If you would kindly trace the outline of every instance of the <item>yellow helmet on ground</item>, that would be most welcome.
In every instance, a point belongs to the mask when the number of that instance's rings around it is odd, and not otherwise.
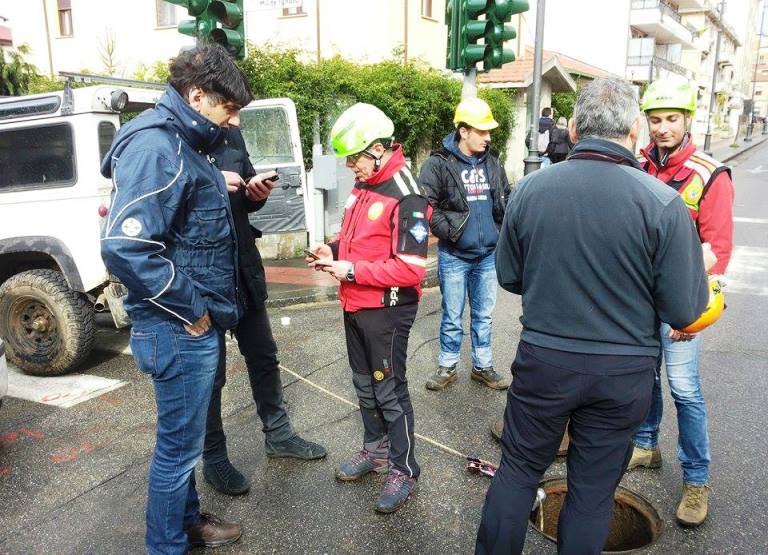
[[[493,117],[490,107],[486,102],[479,98],[464,98],[458,105],[456,109],[453,121],[454,124],[464,123],[476,129],[483,130],[491,130],[497,128],[499,125]]]
[[[697,320],[679,331],[686,333],[697,333],[715,323],[721,316],[725,307],[724,297],[720,283],[715,277],[709,277],[709,300],[706,309]]]

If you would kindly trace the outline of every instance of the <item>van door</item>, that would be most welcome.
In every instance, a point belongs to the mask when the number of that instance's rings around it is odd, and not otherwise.
[[[267,202],[261,210],[251,214],[249,218],[252,224],[264,233],[275,233],[307,230],[306,207],[308,196],[307,184],[295,105],[292,100],[285,98],[256,100],[240,111],[240,126],[250,157],[251,162],[258,173],[277,169],[280,177]]]

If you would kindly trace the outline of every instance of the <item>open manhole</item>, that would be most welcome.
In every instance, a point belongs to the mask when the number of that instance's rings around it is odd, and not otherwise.
[[[648,500],[626,488],[619,486],[616,491],[613,519],[603,553],[608,554],[628,553],[638,549],[645,548],[657,541],[663,530],[663,523],[658,513]],[[558,520],[567,490],[567,483],[565,478],[555,478],[542,481],[540,487],[546,492],[546,498],[543,503],[543,514],[541,507],[537,507],[531,514],[530,520],[534,528],[551,541],[556,541]]]

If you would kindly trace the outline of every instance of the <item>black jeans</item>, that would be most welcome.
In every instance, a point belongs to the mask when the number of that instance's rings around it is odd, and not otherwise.
[[[509,391],[505,414],[501,464],[487,493],[476,545],[476,553],[507,555],[522,552],[530,513],[541,477],[554,460],[567,424],[570,438],[567,460],[568,490],[558,523],[558,552],[562,554],[599,554],[605,544],[613,511],[613,496],[631,454],[631,438],[649,411],[656,360],[655,356],[619,356],[578,354],[542,348],[521,341],[512,368],[514,378]]]
[[[279,442],[291,438],[295,434],[284,406],[277,351],[268,316],[266,306],[262,305],[248,308],[235,329],[239,349],[245,360],[252,392],[258,414],[262,422],[264,432],[270,441]],[[220,333],[221,345],[219,362],[216,372],[211,399],[208,410],[203,459],[205,464],[213,464],[227,459],[226,437],[224,433],[221,412],[221,392],[226,380],[226,354],[224,346],[224,334]]]
[[[417,310],[417,303],[403,306],[362,310],[352,313],[344,312],[344,321],[348,355],[353,374],[353,382],[359,401],[364,429],[364,446],[376,456],[389,459],[391,466],[414,478],[419,476],[420,469],[414,455],[414,416],[406,376],[407,347],[409,335]]]

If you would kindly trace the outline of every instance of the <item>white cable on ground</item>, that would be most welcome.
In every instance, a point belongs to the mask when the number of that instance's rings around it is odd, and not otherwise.
[[[359,406],[356,404],[309,380],[282,365],[278,365],[281,369],[307,384],[345,404],[359,410]],[[417,433],[414,433],[415,437],[432,445],[446,452],[458,456],[465,460],[468,456],[456,450],[437,441]]]

